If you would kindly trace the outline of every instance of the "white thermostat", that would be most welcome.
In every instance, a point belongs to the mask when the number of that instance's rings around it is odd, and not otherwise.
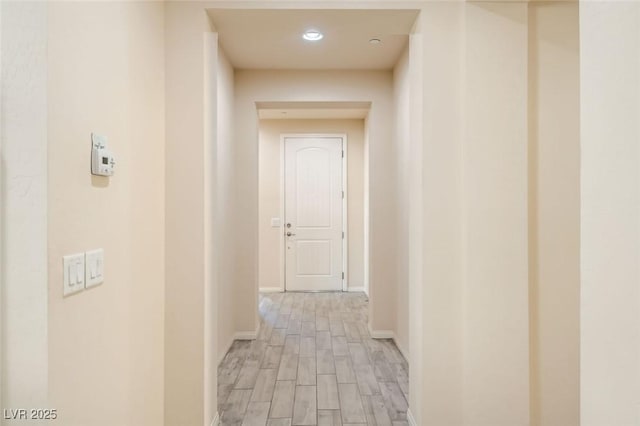
[[[104,176],[112,176],[114,172],[115,160],[114,155],[107,149],[107,137],[92,133],[91,137],[92,139],[91,166],[91,173],[95,175]]]

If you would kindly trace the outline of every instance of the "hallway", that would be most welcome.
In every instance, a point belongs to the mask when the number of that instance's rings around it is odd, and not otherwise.
[[[235,341],[218,369],[218,402],[222,425],[269,425],[273,426],[296,425],[407,425],[408,365],[392,340],[371,339],[367,329],[368,301],[364,293],[262,293],[259,304],[261,325],[258,337],[255,341]]]

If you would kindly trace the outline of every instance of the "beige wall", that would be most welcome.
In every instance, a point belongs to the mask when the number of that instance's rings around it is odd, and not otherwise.
[[[578,2],[531,2],[529,7],[529,286],[531,378],[531,425],[579,425],[579,342],[580,260],[580,181],[579,59]]]
[[[164,383],[164,163],[164,6],[160,3],[59,3],[49,3],[48,33],[49,235],[49,405],[59,412],[57,423],[67,425],[109,425],[118,424],[157,425],[163,423]],[[62,255],[98,248],[104,248],[105,280],[102,285],[68,297],[62,297]],[[118,161],[115,174],[110,178],[92,176],[89,169],[91,132],[98,132],[107,136]]]
[[[48,406],[48,388],[47,234],[47,7],[43,2],[0,2],[0,61],[2,65],[0,79],[0,317],[0,408]]]
[[[236,270],[236,325],[239,332],[251,332],[257,329],[257,274],[258,262],[256,241],[258,236],[258,122],[255,103],[260,101],[279,102],[313,101],[338,102],[366,101],[372,103],[368,121],[370,181],[369,208],[370,232],[370,324],[374,331],[393,331],[395,324],[395,313],[386,306],[387,301],[395,299],[395,258],[387,255],[394,252],[395,241],[394,226],[394,210],[387,208],[394,200],[394,181],[393,166],[389,167],[388,159],[392,158],[393,122],[385,117],[392,117],[392,73],[388,71],[263,71],[241,70],[236,72],[235,135],[236,147],[237,193],[243,195],[238,204],[236,219],[243,226],[236,228],[236,237],[239,243]]]
[[[235,186],[234,150],[233,127],[234,92],[234,71],[222,50],[218,48],[218,61],[217,96],[218,104],[216,121],[217,135],[217,158],[214,169],[217,188],[216,215],[217,224],[214,237],[217,241],[217,258],[216,262],[218,278],[217,312],[218,318],[218,359],[222,360],[234,338],[236,330],[234,319],[235,294],[234,290],[235,280],[233,276],[236,252],[227,248],[234,247],[235,241],[234,211],[237,198]]]
[[[397,267],[396,280],[396,297],[395,312],[396,316],[394,332],[396,343],[407,359],[409,358],[409,240],[408,236],[411,231],[410,224],[410,202],[409,198],[411,154],[410,133],[410,96],[409,49],[408,45],[398,60],[393,72],[394,90],[394,154],[396,178],[395,200],[396,218],[395,232],[396,236],[396,263]]]
[[[166,141],[165,156],[171,159],[165,165],[165,275],[165,424],[174,426],[183,422],[196,425],[204,424],[204,291],[204,198],[205,167],[204,162],[204,87],[205,75],[203,33],[208,25],[203,9],[192,4],[169,2],[165,5],[165,67],[166,113],[165,117]]]
[[[580,42],[581,218],[581,287],[580,382],[581,390],[580,421],[583,426],[599,426],[604,424],[633,425],[640,423],[640,151],[640,4],[636,2],[580,2]]]
[[[235,198],[233,188],[233,157],[232,118],[234,98],[233,93],[233,70],[218,42],[218,35],[212,32],[205,34],[205,51],[204,114],[206,118],[204,125],[204,233],[205,237],[204,258],[204,292],[205,296],[204,311],[204,380],[204,420],[206,425],[217,416],[217,378],[219,362],[223,359],[235,336],[235,327],[233,321],[233,278],[230,274],[235,258],[235,253],[227,248],[233,246],[233,230],[229,223],[232,218]]]
[[[347,134],[347,163],[348,253],[348,288],[362,291],[364,283],[364,188],[363,177],[364,121],[360,119],[344,120],[335,119],[327,120],[259,120],[259,236],[259,288],[283,288],[281,235],[284,228],[273,228],[270,224],[271,218],[279,217],[284,221],[281,211],[281,162],[282,158],[280,138],[282,134]]]
[[[465,8],[465,25],[464,132],[462,156],[463,172],[463,250],[465,262],[464,321],[464,375],[465,381],[464,424],[503,426],[524,425],[529,423],[529,364],[527,176],[527,3],[469,3]]]
[[[5,167],[4,162],[3,143],[4,139],[3,132],[4,127],[3,124],[4,118],[2,111],[6,109],[1,104],[3,90],[2,83],[4,79],[2,75],[2,52],[6,51],[2,46],[3,33],[1,28],[7,28],[2,25],[3,7],[0,3],[0,166],[3,172]],[[4,359],[7,346],[4,337],[6,334],[5,328],[0,327],[0,383],[4,384],[6,375]],[[4,227],[6,220],[0,219],[0,265],[0,270],[5,271],[7,267],[7,263],[5,259],[6,247],[4,235],[7,233]],[[4,174],[0,171],[0,218],[5,218],[5,197],[3,184],[4,182]],[[8,305],[5,301],[3,294],[0,291],[0,317],[5,318],[4,313]],[[0,385],[0,406],[5,407],[6,390],[3,385]],[[4,288],[6,280],[0,272],[0,288]],[[41,295],[40,300],[46,300],[46,296]],[[2,324],[7,324],[6,319]]]
[[[216,164],[218,157],[217,152],[219,136],[222,132],[218,124],[217,117],[221,104],[218,94],[220,87],[219,80],[221,57],[221,53],[218,49],[218,38],[216,33],[203,34],[204,48],[204,82],[203,104],[205,117],[209,117],[204,124],[203,134],[204,138],[203,157],[204,174],[203,213],[204,217],[203,232],[204,236],[203,255],[204,260],[203,305],[204,324],[203,329],[203,395],[217,395],[217,369],[219,356],[217,343],[220,332],[218,318],[219,277],[216,259],[219,253],[220,243],[218,237],[218,232],[216,219],[217,197],[216,173],[214,169],[205,165]],[[209,418],[214,418],[217,408],[217,404],[215,400],[209,402],[205,400],[203,407],[204,422]],[[169,403],[165,400],[165,406]]]
[[[218,137],[225,137],[216,120],[218,108],[225,106],[226,102],[218,98],[218,90],[231,90],[223,82],[229,79],[230,70],[223,65],[224,59],[218,52],[217,38],[210,25],[205,9],[206,4],[198,2],[166,2],[165,7],[165,30],[166,150],[165,185],[166,238],[165,323],[165,425],[210,425],[216,414],[216,367],[220,354],[219,323],[233,324],[233,319],[218,317],[218,282],[221,277],[218,254],[223,235],[217,229],[227,225],[216,219],[216,211],[221,206],[218,199],[218,159],[226,145],[218,142]],[[230,258],[236,256],[233,248],[224,247],[231,251]]]
[[[577,338],[578,259],[577,174],[578,167],[577,96],[576,4],[486,3],[437,3],[425,5],[411,43],[410,74],[414,75],[422,60],[424,67],[413,80],[411,93],[420,93],[421,99],[412,98],[412,133],[419,136],[411,152],[421,158],[410,198],[410,226],[424,238],[410,241],[410,263],[411,313],[411,411],[418,424],[445,424],[452,425],[577,424],[578,379]]]
[[[464,4],[457,2],[432,2],[424,6],[410,45],[411,102],[412,170],[410,205],[410,327],[410,409],[417,425],[462,425],[463,406],[462,273],[462,228],[461,224],[462,196],[461,170],[462,116],[462,53],[464,29]]]

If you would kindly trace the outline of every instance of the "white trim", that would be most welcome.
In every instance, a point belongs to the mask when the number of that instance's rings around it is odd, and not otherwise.
[[[342,202],[343,208],[342,212],[343,236],[342,242],[343,250],[343,271],[344,275],[343,282],[343,291],[348,291],[349,286],[348,283],[349,278],[348,269],[348,207],[347,209],[348,201],[348,184],[347,180],[348,174],[348,151],[347,134],[342,134],[342,150],[343,154],[342,161],[342,183],[343,197]]]
[[[370,334],[373,339],[391,339],[395,341],[395,333],[391,330],[370,330]]]
[[[280,287],[260,287],[259,290],[259,292],[264,293],[276,293],[283,292],[283,289]]]
[[[286,247],[285,234],[286,230],[285,203],[285,195],[286,191],[285,184],[285,135],[281,133],[280,138],[280,210],[279,215],[281,219],[280,238],[279,242],[280,258],[280,288],[282,292],[286,292]]]
[[[365,292],[365,287],[363,286],[359,286],[361,287],[350,287],[346,290],[349,292]]]
[[[342,291],[349,291],[348,282],[348,208],[347,175],[348,177],[347,165],[347,153],[348,141],[346,133],[283,133],[280,136],[280,215],[282,219],[281,225],[280,246],[281,259],[280,260],[280,276],[281,288],[277,291],[282,292],[286,291],[286,256],[285,231],[286,227],[285,206],[285,198],[286,194],[285,181],[285,138],[341,138],[344,155],[342,159],[342,188],[344,195],[342,202],[343,227],[344,237],[342,241],[343,249],[343,266],[344,278],[342,282]]]
[[[418,426],[416,421],[412,413],[410,408],[408,408],[407,412],[407,416],[408,422],[410,426]]]
[[[220,419],[219,414],[220,413],[216,412],[214,417],[211,423],[211,426],[218,426],[220,423]]]
[[[258,331],[244,331],[242,332],[237,332],[234,334],[233,341],[238,340],[253,340],[257,339]]]
[[[390,330],[372,330],[371,325],[369,324],[367,325],[369,332],[369,333],[373,339],[394,339],[395,341],[395,335],[394,331]]]

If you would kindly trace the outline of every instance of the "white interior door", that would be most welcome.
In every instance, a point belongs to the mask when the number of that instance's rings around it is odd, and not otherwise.
[[[285,153],[285,266],[285,284],[287,290],[304,291],[335,291],[342,290],[343,271],[343,202],[342,137],[286,137],[284,141]]]

